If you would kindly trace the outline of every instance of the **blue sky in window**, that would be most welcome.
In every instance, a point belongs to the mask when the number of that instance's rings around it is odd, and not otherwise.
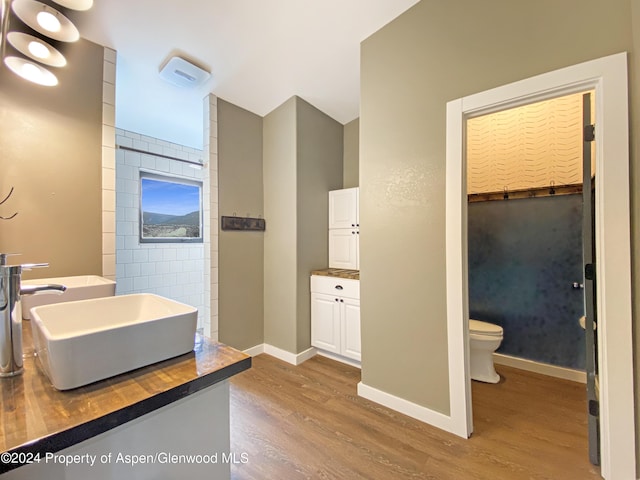
[[[142,194],[142,208],[143,212],[159,213],[173,215],[185,215],[192,212],[200,210],[200,190],[198,186],[157,180],[146,178],[141,178]]]

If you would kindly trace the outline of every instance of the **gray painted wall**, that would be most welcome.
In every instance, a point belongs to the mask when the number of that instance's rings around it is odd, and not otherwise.
[[[344,142],[343,165],[343,188],[359,187],[359,128],[360,122],[358,118],[344,125]]]
[[[2,127],[0,138],[0,198],[4,198],[12,186],[16,188],[11,199],[1,207],[0,215],[7,216],[18,210],[18,216],[10,221],[0,221],[0,251],[22,253],[13,263],[50,262],[50,268],[25,273],[25,278],[35,278],[102,273],[102,123],[103,47],[81,39],[65,51],[69,65],[56,71],[60,85],[53,87],[43,87],[22,79],[3,66],[0,70],[0,123]]]
[[[360,133],[361,301],[363,362],[362,379],[365,384],[445,414],[449,414],[445,279],[445,136],[446,102],[457,98],[555,69],[633,48],[631,0],[612,0],[606,4],[596,0],[521,2],[502,0],[444,2],[433,0],[423,0],[410,10],[363,42],[361,48],[361,102]],[[632,62],[633,75],[637,80],[636,52]],[[633,117],[638,119],[638,101],[635,95]],[[638,217],[638,196],[634,200],[634,218]],[[638,286],[634,284],[635,302],[638,306]],[[637,169],[638,156],[634,154],[631,164]],[[635,180],[631,191],[637,191],[640,186]],[[637,8],[633,17],[637,23]]]
[[[264,170],[264,203],[267,228],[264,239],[264,309],[265,343],[292,353],[299,353],[310,347],[310,307],[309,276],[311,269],[327,267],[328,261],[327,231],[328,191],[342,186],[342,152],[343,138],[342,125],[298,97],[293,97],[264,118]]]
[[[342,188],[343,152],[343,126],[338,122],[303,100],[297,98],[297,212],[297,303],[297,353],[310,348],[310,284],[309,275],[312,270],[328,267],[328,191]]]
[[[267,227],[264,236],[264,339],[266,343],[290,352],[297,352],[296,322],[297,306],[296,298],[297,286],[297,213],[296,117],[296,98],[293,97],[263,118],[263,158],[264,208]]]
[[[264,271],[264,233],[252,231],[225,231],[219,230],[219,338],[221,342],[242,350],[264,343]],[[237,216],[264,217],[263,196],[263,170],[262,151],[263,119],[259,116],[218,98],[218,142],[219,216]]]

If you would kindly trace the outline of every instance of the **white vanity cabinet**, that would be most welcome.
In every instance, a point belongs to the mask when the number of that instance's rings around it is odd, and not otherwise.
[[[329,268],[335,268],[359,270],[359,187],[346,189],[329,191]]]
[[[318,349],[354,360],[361,361],[359,280],[346,279],[316,275],[311,275],[311,344]]]

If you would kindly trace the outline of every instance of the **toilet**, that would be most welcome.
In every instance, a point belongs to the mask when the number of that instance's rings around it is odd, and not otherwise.
[[[470,364],[472,379],[488,383],[499,383],[500,377],[494,369],[493,354],[501,344],[503,337],[503,328],[497,325],[482,321],[470,319],[469,324]]]

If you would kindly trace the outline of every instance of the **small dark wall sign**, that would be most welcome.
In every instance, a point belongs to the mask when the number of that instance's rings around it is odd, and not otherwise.
[[[264,232],[266,225],[265,219],[258,218],[227,216],[221,216],[221,227],[223,231],[230,230],[262,231]]]

